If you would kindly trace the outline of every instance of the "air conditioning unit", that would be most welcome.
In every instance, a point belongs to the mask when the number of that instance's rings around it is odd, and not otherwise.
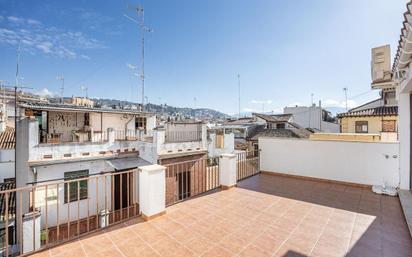
[[[372,49],[372,54],[371,69],[372,83],[381,82],[381,81],[390,80],[391,78],[391,58],[390,45],[386,45],[378,47]]]

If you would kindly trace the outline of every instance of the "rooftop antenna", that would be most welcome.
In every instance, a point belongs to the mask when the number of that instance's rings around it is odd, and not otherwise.
[[[311,93],[311,106],[313,106],[314,102],[314,93]]]
[[[346,87],[344,87],[343,90],[345,94],[345,99],[346,113],[348,110],[348,103],[347,94],[348,88]]]
[[[240,87],[240,74],[237,75],[238,81],[238,117],[240,120],[241,112],[241,97],[240,92],[241,94]]]
[[[139,4],[137,7],[133,7],[129,5],[128,4],[127,8],[136,11],[137,15],[137,19],[131,17],[125,14],[123,15],[127,18],[138,25],[140,31],[141,41],[141,72],[140,76],[141,80],[142,100],[141,99],[142,107],[142,111],[144,111],[144,101],[145,97],[144,96],[145,80],[144,65],[145,43],[145,33],[148,32],[152,32],[152,30],[146,26],[145,27],[144,20],[144,11],[143,7]]]
[[[57,76],[56,79],[61,81],[61,84],[59,90],[60,88],[60,103],[62,103],[63,105],[64,99],[64,77],[60,75],[61,76]]]
[[[86,85],[82,85],[84,86],[81,86],[81,90],[85,92],[85,97],[88,98],[88,87]]]

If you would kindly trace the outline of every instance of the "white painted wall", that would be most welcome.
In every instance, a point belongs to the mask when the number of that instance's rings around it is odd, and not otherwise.
[[[283,112],[286,114],[293,114],[293,121],[299,125],[305,128],[313,128],[321,130],[322,132],[331,133],[339,133],[340,127],[339,129],[339,124],[329,122],[321,121],[321,108],[318,106],[307,107],[305,106],[300,106],[296,107],[285,107]]]
[[[4,182],[5,177],[6,178],[14,178],[15,176],[15,171],[14,167],[15,163],[14,160],[15,158],[14,153],[14,149],[0,149],[0,183]]]
[[[165,211],[165,200],[166,188],[165,173],[166,167],[159,165],[148,165],[140,168],[139,177],[139,206],[141,211],[144,216],[149,217],[159,214]]]
[[[372,185],[385,183],[392,186],[397,186],[399,182],[399,143],[363,142],[325,141],[316,141],[293,139],[267,138],[259,138],[259,146],[261,150],[260,164],[263,171],[283,173],[293,175],[312,177],[354,183]]]
[[[90,175],[96,174],[103,172],[109,171],[106,166],[104,160],[95,160],[97,161],[75,162],[61,164],[42,166],[36,167],[37,176],[37,181],[47,181],[54,180],[53,182],[54,186],[48,186],[48,197],[57,197],[57,187],[59,192],[59,204],[57,204],[57,200],[48,200],[48,226],[53,226],[57,225],[57,206],[59,206],[59,223],[61,224],[67,222],[68,214],[70,208],[70,220],[77,220],[78,211],[79,206],[79,218],[87,218],[87,199],[72,202],[69,204],[64,202],[64,187],[63,180],[65,171],[66,172],[82,170],[88,170]],[[36,192],[36,207],[41,208],[41,223],[43,228],[46,224],[45,187],[40,187]],[[88,184],[89,214],[90,215],[96,214],[96,181],[92,178]],[[98,183],[99,199],[99,211],[104,210],[104,180],[100,179]],[[107,199],[106,207],[111,210],[111,181],[110,177],[106,177],[106,191]],[[37,185],[42,185],[42,183],[38,183]]]
[[[410,111],[410,95],[412,91],[412,72],[410,67],[408,74],[406,78],[397,89],[398,107],[398,127],[400,150],[400,163],[401,185],[401,189],[412,189],[412,185],[410,183],[410,152],[411,148],[410,141],[411,128]]]
[[[222,154],[229,154],[234,152],[234,133],[224,134],[224,147],[222,148],[216,148],[216,135],[215,133],[211,133],[209,134],[208,147],[208,156],[211,157],[216,157],[221,155]]]

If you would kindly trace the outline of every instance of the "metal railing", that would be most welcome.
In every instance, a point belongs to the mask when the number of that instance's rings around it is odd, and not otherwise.
[[[4,229],[0,231],[0,253],[4,256],[13,256],[30,253],[63,243],[67,241],[128,219],[140,215],[138,196],[137,170],[131,170],[122,172],[95,175],[73,179],[67,179],[56,182],[48,182],[20,188],[0,191],[1,211],[0,227]],[[15,203],[10,203],[10,197],[14,197]]]
[[[220,187],[219,178],[219,160],[217,156],[216,158],[204,158],[195,160],[164,165],[166,168],[166,205],[170,205],[187,199],[210,191]]]
[[[70,135],[66,135],[62,133],[51,133],[41,132],[40,135],[40,143],[52,144],[71,143],[95,142],[103,142],[108,141],[108,132],[106,131],[93,132],[89,131],[88,132],[80,131],[72,131]]]
[[[119,141],[128,140],[140,140],[141,138],[141,134],[140,130],[137,130],[132,129],[128,130],[116,130],[114,131],[115,135],[115,140]]]
[[[259,156],[259,151],[244,151],[246,152],[237,153],[237,181],[239,181],[255,175],[259,173],[260,173]]]
[[[168,143],[191,142],[202,141],[202,131],[167,131],[165,137],[165,142]]]

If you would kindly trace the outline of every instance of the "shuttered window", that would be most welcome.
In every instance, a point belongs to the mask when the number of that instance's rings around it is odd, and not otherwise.
[[[216,137],[215,147],[218,148],[224,148],[224,135],[222,134],[217,134]]]
[[[382,122],[382,132],[396,132],[396,120],[385,120],[383,121]]]
[[[86,199],[88,195],[88,183],[87,179],[82,180],[70,182],[64,184],[64,197],[65,195],[64,202],[66,203],[84,199]],[[76,171],[66,172],[64,174],[64,180],[67,181],[83,178],[88,178],[89,172],[88,170],[78,170],[80,171]]]

